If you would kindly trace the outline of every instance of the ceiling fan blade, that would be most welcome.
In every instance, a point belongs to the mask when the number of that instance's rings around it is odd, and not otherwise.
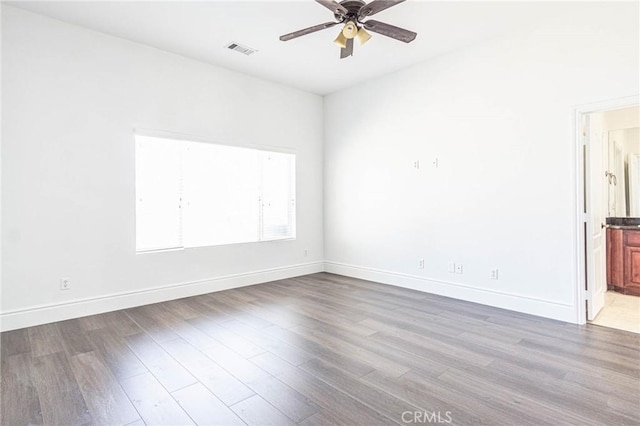
[[[346,48],[341,48],[340,58],[343,59],[350,56],[353,56],[353,52],[354,40],[352,37],[351,39],[347,39],[346,46]]]
[[[343,6],[338,3],[337,1],[333,0],[317,0],[315,1],[329,9],[335,14],[342,16],[346,16],[348,14],[348,10]]]
[[[363,6],[360,10],[359,15],[359,19],[362,19],[366,17],[371,16],[381,11],[396,5],[405,1],[406,0],[373,0],[372,2]]]
[[[363,24],[366,29],[370,31],[408,43],[412,41],[417,37],[417,33],[388,24],[373,20],[368,20]]]
[[[338,22],[327,22],[322,24],[317,25],[304,29],[280,36],[280,41],[286,41],[305,35],[325,29],[332,27],[338,24]]]

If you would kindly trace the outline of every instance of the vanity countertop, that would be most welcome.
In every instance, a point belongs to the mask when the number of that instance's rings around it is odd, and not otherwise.
[[[640,218],[636,217],[606,217],[606,224],[608,227],[625,229],[630,228],[628,229],[633,229],[637,228],[640,229]]]

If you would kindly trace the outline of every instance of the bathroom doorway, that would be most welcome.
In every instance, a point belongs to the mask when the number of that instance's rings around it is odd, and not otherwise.
[[[583,226],[585,295],[586,303],[586,320],[592,324],[640,333],[640,109],[637,98],[634,102],[581,112],[577,118],[581,130],[584,192],[583,197]]]

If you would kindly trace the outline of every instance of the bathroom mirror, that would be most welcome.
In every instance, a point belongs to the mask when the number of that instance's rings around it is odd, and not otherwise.
[[[605,178],[608,185],[608,217],[640,217],[640,127],[634,127],[608,131],[608,166]]]

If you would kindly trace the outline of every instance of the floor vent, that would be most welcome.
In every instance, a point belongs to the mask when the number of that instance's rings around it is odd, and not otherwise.
[[[256,50],[239,44],[234,42],[232,42],[226,46],[227,48],[241,53],[248,56],[258,51]]]

